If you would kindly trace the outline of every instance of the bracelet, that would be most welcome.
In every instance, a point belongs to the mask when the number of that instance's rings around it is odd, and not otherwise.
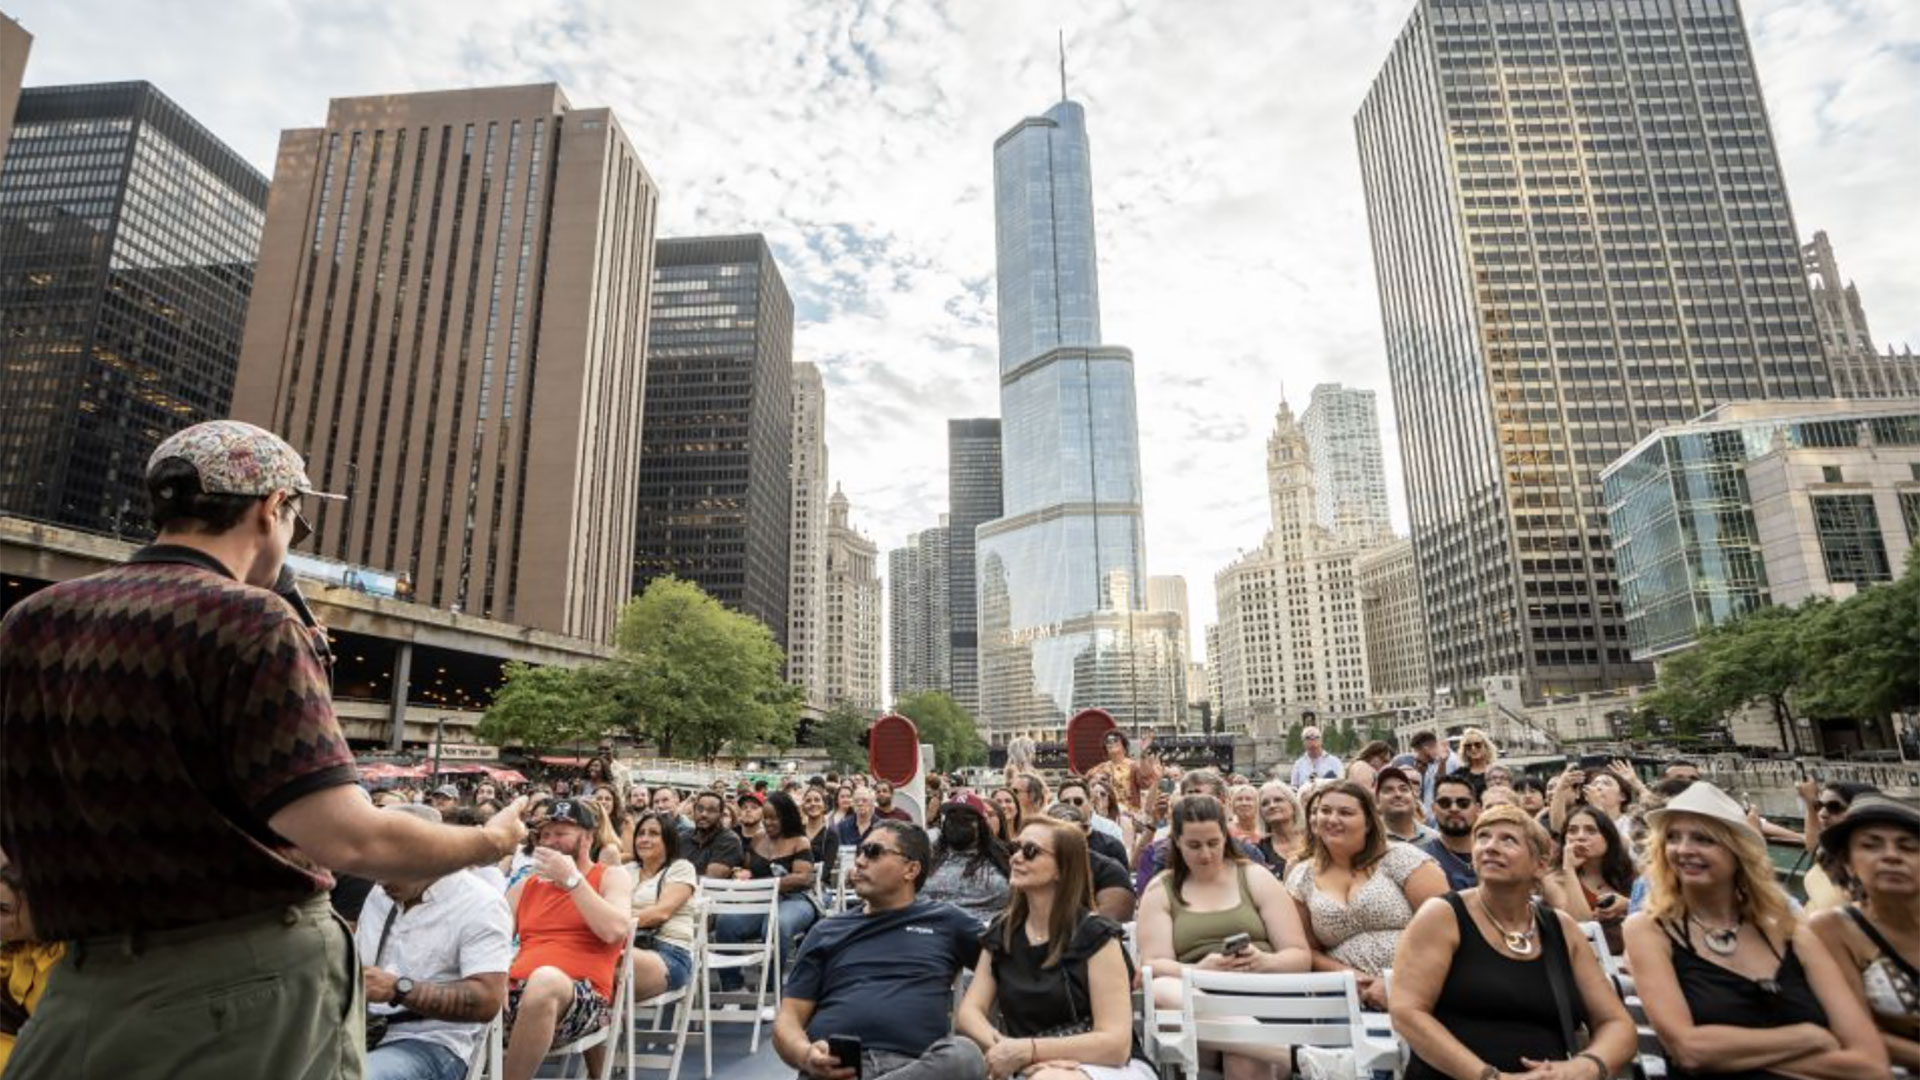
[[[1590,1052],[1584,1051],[1575,1055],[1574,1059],[1584,1059],[1593,1063],[1596,1068],[1596,1080],[1605,1080],[1610,1075],[1611,1071],[1604,1060]]]
[[[1030,1045],[1030,1057],[1029,1066],[1036,1064],[1039,1060],[1037,1049],[1037,1036],[1029,1039]]]
[[[1476,1080],[1497,1080],[1500,1074],[1499,1069],[1495,1066],[1491,1064],[1486,1064]]]

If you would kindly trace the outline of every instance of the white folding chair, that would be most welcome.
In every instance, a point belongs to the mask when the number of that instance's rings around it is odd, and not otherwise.
[[[476,1043],[467,1063],[467,1080],[499,1080],[503,1077],[504,1041],[504,1014],[495,1016]]]
[[[1612,953],[1602,926],[1598,921],[1586,921],[1578,924],[1600,963],[1603,972],[1610,976],[1614,974],[1620,966],[1619,961]]]
[[[1399,1053],[1397,1045],[1377,1041],[1368,1034],[1353,973],[1263,974],[1202,971],[1188,964],[1182,971],[1182,1065],[1190,1078],[1200,1078],[1199,1049],[1227,1050],[1258,1048],[1318,1047],[1353,1051],[1356,1069],[1398,1071]]]
[[[827,910],[833,913],[843,913],[851,907],[849,898],[852,894],[848,884],[848,877],[854,860],[843,851],[832,869],[833,879],[831,905]]]
[[[559,1060],[561,1064],[560,1078],[574,1078],[573,1063],[576,1056],[580,1059],[579,1077],[588,1077],[588,1071],[584,1052],[599,1046],[605,1047],[597,1080],[609,1080],[617,1047],[615,1037],[623,1032],[631,1035],[627,1012],[631,1005],[632,974],[629,950],[623,950],[615,973],[608,1025],[571,1043],[551,1048],[543,1059],[543,1063]],[[633,929],[630,923],[625,939],[631,941]]]
[[[1181,1012],[1157,1010],[1153,994],[1153,972],[1151,966],[1142,966],[1141,971],[1141,990],[1136,995],[1144,1048],[1155,1070],[1165,1076],[1169,1070],[1178,1073],[1184,1069],[1184,1029]]]
[[[697,962],[700,985],[702,1028],[708,1078],[711,1074],[713,1023],[753,1023],[750,1053],[757,1053],[764,1008],[778,1008],[781,976],[778,879],[770,878],[741,881],[702,877],[698,894],[705,902],[708,916],[716,919],[725,915],[761,916],[764,929],[758,941],[731,943],[714,941],[710,930],[703,938]],[[744,974],[750,968],[758,968],[758,988],[753,991],[716,991],[708,984],[709,977],[730,969]],[[715,1012],[714,1002],[747,1006],[745,1013]]]
[[[626,1077],[633,1077],[639,1068],[666,1069],[668,1080],[675,1080],[690,1033],[691,1017],[698,994],[698,982],[704,973],[696,968],[683,988],[668,991],[646,1000],[636,1000],[628,1012],[629,1027],[623,1070]],[[705,902],[696,896],[687,901],[695,920],[696,932],[693,954],[697,957],[703,940]],[[650,1026],[639,1027],[642,1012],[650,1013]],[[671,1048],[643,1053],[636,1049],[641,1046]],[[670,1027],[665,1020],[670,1007],[673,1018]]]
[[[1658,1035],[1646,1015],[1643,1002],[1637,995],[1632,977],[1627,973],[1615,971],[1611,977],[1636,1028],[1637,1043],[1636,1060],[1640,1074],[1650,1080],[1664,1080],[1667,1074],[1664,1046],[1659,1041]]]

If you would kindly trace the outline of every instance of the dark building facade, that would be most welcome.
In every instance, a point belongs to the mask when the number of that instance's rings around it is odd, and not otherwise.
[[[661,239],[656,248],[633,580],[636,595],[655,577],[671,575],[695,582],[730,608],[761,619],[785,647],[788,624],[791,512],[793,303],[769,247],[759,234],[727,237]]]
[[[948,552],[946,560],[948,607],[950,619],[950,676],[952,696],[976,718],[980,707],[978,635],[979,623],[975,528],[1003,516],[1000,420],[991,418],[948,420],[949,476]]]
[[[0,509],[91,531],[139,537],[151,534],[144,480],[147,457],[168,434],[194,423],[228,415],[267,201],[268,181],[155,87],[136,82],[27,89],[21,94],[0,185],[0,410]]]
[[[1485,677],[1518,677],[1532,699],[1644,682],[1652,668],[1631,658],[1599,471],[1648,433],[1734,401],[1828,396],[1830,383],[1784,182],[1738,0],[1421,0],[1379,72],[1355,120],[1416,555],[1430,630],[1435,688],[1456,701],[1474,697]]]

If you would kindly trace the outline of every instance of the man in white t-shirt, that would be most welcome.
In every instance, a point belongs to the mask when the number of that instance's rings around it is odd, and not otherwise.
[[[368,894],[354,939],[362,966],[370,1028],[385,1020],[387,1034],[368,1054],[366,1080],[432,1080],[463,1076],[486,1025],[500,1014],[507,997],[507,975],[512,959],[512,919],[501,892],[468,870],[426,880],[379,882]],[[403,804],[385,809],[437,821],[440,814],[425,805]]]

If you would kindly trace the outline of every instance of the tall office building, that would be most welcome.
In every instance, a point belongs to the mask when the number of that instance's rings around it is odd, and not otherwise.
[[[1858,289],[1852,281],[1843,279],[1830,241],[1825,231],[1816,231],[1802,250],[1816,317],[1829,364],[1835,395],[1844,398],[1920,397],[1920,358],[1909,349],[1897,354],[1890,344],[1885,354],[1877,352]]]
[[[1412,543],[1407,538],[1396,538],[1385,545],[1361,552],[1353,562],[1366,650],[1370,709],[1374,711],[1422,707],[1431,703],[1427,626]]]
[[[999,419],[979,418],[948,420],[949,542],[947,561],[950,626],[949,647],[952,695],[970,715],[979,716],[979,617],[976,528],[1001,516],[1004,509]]]
[[[788,681],[803,690],[807,704],[820,708],[826,707],[824,652],[824,595],[828,526],[827,507],[828,452],[826,433],[824,381],[817,366],[806,361],[793,364],[791,510],[787,639]]]
[[[1316,384],[1298,422],[1306,439],[1315,482],[1315,518],[1324,529],[1370,538],[1384,537],[1391,532],[1381,435],[1374,391],[1333,384]]]
[[[1737,0],[1420,0],[1356,115],[1356,128],[1413,531],[1438,688],[1456,700],[1476,694],[1484,677],[1514,677],[1531,697],[1646,682],[1652,668],[1629,657],[1598,472],[1645,434],[1732,400],[1828,396],[1830,385],[1788,200]]]
[[[671,574],[696,583],[727,606],[762,620],[785,648],[788,636],[793,437],[793,305],[769,246],[760,235],[662,239],[657,246],[639,492],[639,526],[635,537],[633,586],[636,593],[655,577]]]
[[[883,615],[882,584],[877,571],[878,547],[851,526],[849,499],[837,488],[828,503],[829,515],[826,580],[825,665],[828,704],[848,702],[862,709],[877,710],[882,707],[882,635]]]
[[[890,638],[889,684],[894,701],[907,694],[931,691],[951,693],[951,630],[948,560],[951,531],[944,516],[940,526],[909,535],[905,545],[889,552],[888,592]]]
[[[1147,607],[1150,611],[1167,613],[1177,617],[1176,645],[1183,665],[1191,659],[1190,611],[1187,584],[1183,575],[1154,575],[1149,577],[1147,591]]]
[[[249,316],[234,414],[280,432],[308,456],[309,472],[323,490],[347,493],[348,502],[311,511],[319,554],[410,574],[420,602],[592,639],[608,639],[629,589],[657,189],[609,109],[573,109],[557,85],[542,85],[333,99],[323,128],[288,130],[281,137],[254,302]]]
[[[25,68],[33,38],[20,24],[3,13],[0,13],[0,161],[4,161],[21,91]]]
[[[1369,681],[1356,561],[1364,549],[1351,538],[1324,528],[1316,519],[1316,483],[1303,430],[1283,400],[1268,445],[1267,466],[1270,527],[1261,544],[1216,574],[1217,634],[1209,638],[1210,662],[1217,674],[1222,694],[1213,701],[1215,716],[1258,735],[1277,735],[1296,723],[1308,709],[1323,717],[1356,716],[1368,709]]]
[[[1145,610],[1144,532],[1131,351],[1101,343],[1089,148],[1082,106],[1064,99],[1040,116],[1025,119],[995,142],[994,163],[1004,514],[976,532],[981,615],[980,670],[982,712],[994,742],[1025,732],[1053,737],[1073,711],[1092,706],[1108,707],[1126,727],[1170,723],[1159,693],[1142,693],[1139,684],[1159,682],[1153,666],[1169,651],[1141,638],[1161,631],[1134,616]],[[1184,691],[1172,711],[1184,711]]]
[[[146,460],[164,437],[190,424],[229,415],[268,193],[267,179],[154,87],[135,82],[30,89],[20,95],[0,186],[0,412],[0,503],[8,512],[98,532],[150,536]],[[0,24],[0,67],[19,59],[18,27]]]

